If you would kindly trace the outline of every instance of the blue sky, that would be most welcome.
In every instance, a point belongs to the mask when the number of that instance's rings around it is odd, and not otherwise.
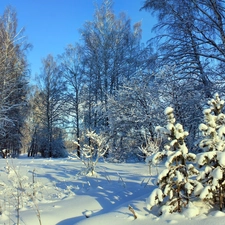
[[[25,27],[25,33],[28,38],[28,42],[33,45],[33,49],[29,52],[28,57],[32,76],[33,78],[35,74],[40,72],[41,63],[41,59],[45,57],[49,54],[51,54],[55,56],[62,53],[65,47],[69,44],[79,42],[80,35],[78,30],[82,28],[85,21],[89,21],[93,20],[93,15],[95,11],[94,1],[101,5],[102,0],[0,0],[0,13],[2,14],[7,5],[11,5],[16,9],[19,23],[19,28]],[[114,12],[118,15],[119,12],[125,12],[131,19],[132,24],[141,20],[142,21],[143,37],[143,42],[147,41],[151,36],[151,30],[154,20],[149,12],[142,11],[138,11],[142,5],[143,0],[114,0]]]

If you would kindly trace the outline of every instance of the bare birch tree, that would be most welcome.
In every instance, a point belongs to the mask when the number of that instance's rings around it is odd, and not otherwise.
[[[82,55],[81,48],[79,45],[74,46],[72,45],[68,45],[63,54],[60,55],[61,71],[66,81],[67,87],[66,100],[67,98],[66,109],[68,121],[68,127],[72,127],[75,131],[76,141],[78,143],[77,148],[77,156],[80,157],[80,146],[81,130],[80,126],[82,119],[83,121],[82,104],[82,93],[83,87],[85,84],[85,79],[83,69],[82,58],[81,60]],[[71,120],[72,117],[72,122]]]
[[[63,112],[65,101],[64,97],[63,92],[65,92],[65,84],[62,78],[62,75],[57,64],[52,55],[48,55],[43,61],[43,65],[41,73],[38,78],[40,83],[39,84],[39,88],[40,90],[37,96],[38,109],[37,114],[39,118],[39,124],[35,125],[40,129],[39,136],[42,140],[42,145],[40,151],[43,157],[61,157],[67,155],[62,141],[62,132],[60,131],[62,127],[64,115]],[[33,131],[37,133],[36,129]],[[57,142],[60,141],[60,143],[60,144]]]
[[[94,20],[86,22],[81,30],[81,35],[83,43],[83,50],[84,54],[85,74],[87,78],[87,107],[86,117],[89,124],[85,127],[92,129],[97,130],[95,129],[107,130],[109,124],[108,122],[109,118],[103,113],[108,111],[108,95],[114,95],[117,90],[121,87],[124,79],[130,79],[136,75],[137,71],[143,69],[144,61],[144,57],[146,62],[149,56],[146,50],[141,45],[141,23],[136,23],[132,28],[130,19],[122,12],[117,18],[112,9],[112,0],[106,0],[99,6],[97,6],[94,16]],[[91,124],[88,118],[92,118]],[[143,56],[145,52],[145,57]]]

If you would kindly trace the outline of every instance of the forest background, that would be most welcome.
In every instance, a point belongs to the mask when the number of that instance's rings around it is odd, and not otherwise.
[[[165,123],[163,113],[167,106],[173,107],[175,117],[189,133],[187,145],[190,150],[194,152],[198,151],[197,143],[200,134],[198,127],[203,119],[202,111],[206,106],[207,101],[216,91],[223,99],[224,91],[225,33],[224,28],[225,6],[224,1],[209,0],[205,1],[195,0],[183,1],[145,0],[141,9],[153,14],[158,19],[152,31],[156,34],[146,44],[142,44],[142,22],[131,24],[131,19],[124,13],[117,15],[113,12],[113,1],[107,0],[96,6],[93,20],[85,22],[80,30],[80,39],[79,43],[69,45],[57,57],[50,54],[43,59],[41,69],[34,84],[28,82],[30,74],[27,58],[27,54],[31,47],[24,30],[19,28],[15,10],[11,6],[6,9],[0,19],[0,80],[0,150],[7,149],[11,155],[16,156],[27,151],[29,157],[39,154],[43,157],[65,157],[68,151],[76,149],[78,156],[85,145],[91,145],[91,140],[86,134],[93,131],[104,140],[106,151],[105,156],[116,161],[123,161],[131,159],[142,159],[140,148],[147,146],[150,141],[157,141],[158,137],[155,131],[155,126]]]

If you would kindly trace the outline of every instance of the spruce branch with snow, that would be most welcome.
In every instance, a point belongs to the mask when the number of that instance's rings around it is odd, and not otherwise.
[[[167,127],[156,127],[156,131],[162,135],[162,138],[166,140],[163,151],[159,152],[152,156],[152,163],[156,164],[164,157],[166,157],[165,168],[158,176],[157,182],[158,188],[150,195],[148,203],[149,209],[156,205],[164,204],[163,209],[161,206],[161,213],[165,212],[165,210],[171,212],[181,212],[183,207],[188,205],[190,196],[195,190],[197,186],[197,182],[190,177],[199,173],[192,164],[187,164],[187,161],[194,161],[196,156],[192,153],[188,153],[188,149],[186,146],[185,139],[189,133],[184,130],[182,125],[176,122],[173,111],[173,108],[169,107],[165,109],[165,114],[167,118]]]
[[[225,116],[222,112],[224,105],[224,101],[220,99],[219,95],[216,93],[213,99],[208,102],[210,108],[204,109],[204,123],[200,124],[199,128],[202,132],[203,138],[200,142],[199,146],[203,149],[203,153],[198,154],[197,159],[197,164],[201,167],[201,171],[197,177],[197,180],[203,184],[203,186],[199,194],[199,197],[204,200],[207,201],[213,205],[219,205],[220,210],[224,209],[225,202],[225,198],[224,194],[225,190],[225,140]]]

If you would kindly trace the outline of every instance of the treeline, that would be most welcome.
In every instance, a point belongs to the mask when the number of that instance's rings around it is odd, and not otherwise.
[[[27,80],[28,70],[26,56],[26,52],[30,47],[30,45],[26,43],[26,39],[23,33],[23,29],[18,31],[16,13],[12,8],[8,7],[0,18],[0,149],[11,149],[11,154],[17,154],[21,147],[21,143],[22,137],[21,130],[23,125],[26,118],[27,106],[26,95],[28,92],[28,85]]]
[[[142,10],[148,10],[154,13],[158,20],[154,27],[155,35],[145,46],[142,42],[142,34],[141,21],[132,25],[130,20],[123,12],[118,16],[114,14],[111,0],[105,0],[101,5],[96,7],[93,21],[86,22],[80,30],[81,37],[80,42],[73,45],[68,45],[63,53],[56,57],[49,55],[42,61],[42,70],[38,76],[37,86],[28,91],[26,80],[27,68],[25,54],[27,46],[18,37],[15,26],[15,31],[10,40],[18,61],[14,63],[14,67],[8,64],[9,55],[3,54],[8,61],[1,67],[7,76],[17,76],[16,82],[21,83],[7,86],[14,87],[18,92],[15,99],[15,91],[9,92],[14,102],[6,103],[11,111],[5,112],[2,107],[0,113],[5,113],[2,117],[2,138],[6,144],[0,148],[9,148],[19,153],[18,147],[22,143],[29,156],[39,153],[44,157],[56,157],[67,156],[66,146],[76,147],[79,156],[81,143],[91,141],[84,137],[87,131],[93,131],[104,136],[109,147],[108,157],[121,160],[131,157],[140,157],[139,147],[144,146],[151,140],[156,139],[155,126],[163,123],[163,110],[168,106],[173,107],[176,118],[189,133],[187,144],[189,149],[196,151],[195,142],[199,137],[198,126],[202,119],[202,111],[208,99],[217,91],[223,98],[224,91],[225,34],[224,29],[225,6],[224,1],[210,0],[205,1],[195,0],[170,1],[160,0],[145,0]],[[1,29],[6,30],[11,20],[4,21]],[[1,72],[1,79],[5,76]],[[19,40],[14,42],[13,37]],[[76,146],[71,142],[76,141]],[[29,92],[28,98],[24,98]],[[7,39],[3,38],[2,43]],[[4,47],[2,51],[6,51]]]
[[[117,156],[121,160],[128,152],[133,153],[133,149],[142,144],[140,130],[144,122],[141,115],[138,116],[137,121],[133,121],[133,111],[132,107],[138,107],[142,103],[142,99],[138,102],[134,102],[141,96],[132,96],[136,99],[124,99],[131,97],[130,91],[138,91],[130,89],[134,81],[138,84],[142,82],[144,86],[148,76],[145,71],[153,66],[152,58],[152,49],[141,44],[141,23],[137,23],[132,26],[131,21],[126,15],[122,13],[117,17],[113,12],[112,5],[112,1],[104,1],[102,5],[96,8],[93,21],[87,21],[80,30],[81,42],[74,45],[68,45],[63,53],[55,57],[48,55],[43,61],[42,71],[37,78],[39,82],[37,88],[30,97],[30,103],[33,109],[31,110],[33,123],[27,123],[33,135],[29,156],[39,151],[45,157],[56,157],[65,155],[65,134],[68,144],[69,140],[77,142],[71,146],[77,149],[78,156],[80,156],[80,145],[84,142],[90,144],[90,140],[84,136],[89,131],[94,131],[98,134],[102,134],[104,138],[108,137],[107,143],[110,147],[109,153]]]

